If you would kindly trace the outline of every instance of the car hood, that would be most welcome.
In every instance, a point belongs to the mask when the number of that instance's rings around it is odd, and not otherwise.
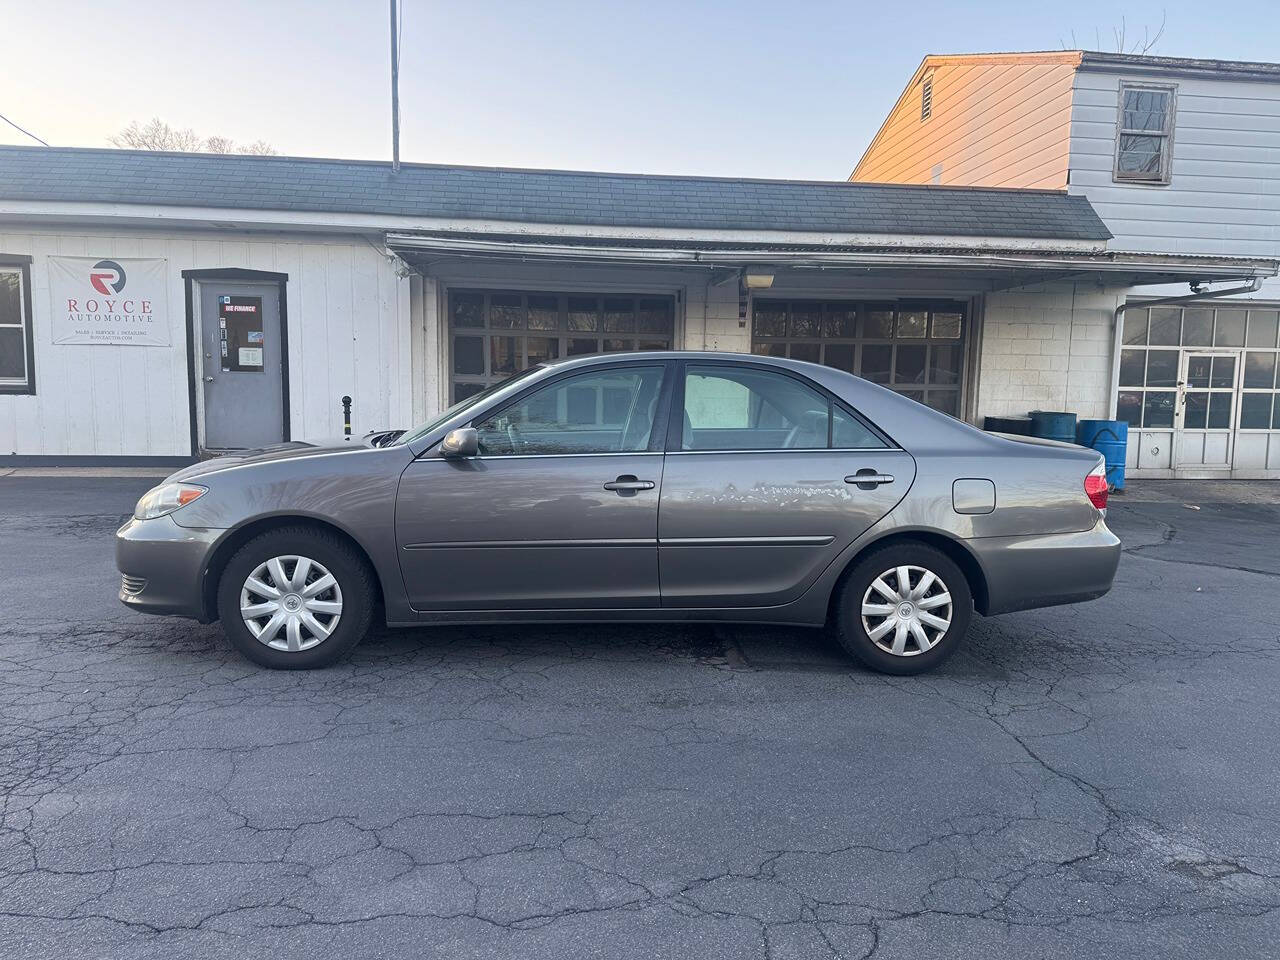
[[[189,480],[238,466],[287,460],[327,453],[335,454],[370,448],[362,437],[338,437],[306,441],[296,441],[218,455],[191,465],[180,470],[168,477],[166,482]]]

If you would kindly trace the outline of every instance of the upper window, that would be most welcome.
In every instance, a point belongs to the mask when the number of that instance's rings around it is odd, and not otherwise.
[[[26,263],[0,258],[0,392],[34,394],[33,341],[29,291],[29,269]]]
[[[493,415],[475,423],[481,456],[549,455],[639,452],[649,448],[664,371],[661,366],[588,371],[558,380],[505,407]]]
[[[789,375],[754,368],[717,365],[689,365],[686,373],[681,444],[682,450],[771,450],[885,447],[885,443],[862,422],[831,402],[828,397]]]
[[[927,120],[931,117],[933,96],[932,77],[928,76],[923,81],[921,85],[921,121]]]
[[[1170,181],[1172,142],[1175,108],[1175,87],[1120,84],[1119,113],[1114,178],[1118,180],[1166,184]]]

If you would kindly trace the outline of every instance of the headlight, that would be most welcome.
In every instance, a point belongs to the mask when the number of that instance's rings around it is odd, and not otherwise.
[[[135,508],[134,515],[137,519],[145,520],[167,515],[191,503],[206,493],[208,488],[203,486],[184,483],[168,483],[151,489],[141,497]]]

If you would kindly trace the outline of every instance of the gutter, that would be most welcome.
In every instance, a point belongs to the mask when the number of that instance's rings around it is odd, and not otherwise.
[[[1260,291],[1263,281],[1263,277],[1254,277],[1246,285],[1211,291],[1196,292],[1191,294],[1147,300],[1135,301],[1132,305],[1143,309],[1156,306],[1191,303],[1222,298],[1242,294],[1254,293]],[[1113,313],[1113,356],[1108,419],[1115,420],[1118,406],[1119,375],[1122,345],[1122,323],[1124,311],[1132,304],[1127,302],[1118,306]]]

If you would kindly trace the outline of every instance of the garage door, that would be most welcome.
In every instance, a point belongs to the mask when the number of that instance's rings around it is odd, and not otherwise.
[[[675,309],[674,296],[537,292],[501,290],[450,290],[448,310],[451,344],[451,369],[450,402],[461,400],[531,365],[557,358],[606,352],[672,349]]]

